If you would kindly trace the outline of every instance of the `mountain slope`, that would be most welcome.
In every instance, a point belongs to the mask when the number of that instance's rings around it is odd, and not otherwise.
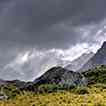
[[[100,65],[104,64],[105,66],[106,62],[106,42],[104,42],[102,46],[92,58],[85,64],[83,66],[80,70],[81,71],[87,70],[96,66],[96,65]]]
[[[80,73],[71,71],[61,67],[54,67],[50,69],[40,77],[36,79],[32,82],[26,83],[24,87],[21,89],[32,90],[34,89],[35,90],[37,86],[43,85],[46,84],[52,84],[57,86],[57,85],[66,87],[67,85],[67,87],[74,86],[84,85],[86,84],[86,80],[84,76],[81,74]]]
[[[77,71],[81,68],[82,68],[83,65],[90,59],[94,56],[94,53],[92,52],[88,53],[85,53],[83,54],[79,57],[73,61],[72,60],[71,64],[67,65],[65,68],[70,70]]]
[[[39,78],[34,81],[34,83],[39,84],[37,83],[41,84],[42,82],[42,84],[47,83],[51,83],[49,84],[53,83],[58,84],[63,84],[64,82],[64,84],[68,82],[70,82],[67,84],[71,85],[75,84],[73,85],[78,84],[79,85],[81,83],[83,83],[83,76],[79,73],[71,71],[61,67],[54,67],[49,70]],[[77,82],[78,80],[78,83]]]
[[[100,83],[104,84],[102,83],[106,84],[106,65],[99,65],[95,67],[96,68],[90,69],[87,71],[81,73],[88,79],[88,84]]]

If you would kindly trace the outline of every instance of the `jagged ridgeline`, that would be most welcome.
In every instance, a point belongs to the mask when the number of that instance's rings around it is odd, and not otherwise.
[[[88,60],[88,63],[87,61],[79,71],[81,71],[81,72],[95,67],[98,65],[106,65],[106,41],[105,41],[102,46],[91,59]]]

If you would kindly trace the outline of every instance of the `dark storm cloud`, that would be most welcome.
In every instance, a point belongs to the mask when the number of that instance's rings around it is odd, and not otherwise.
[[[4,5],[5,3],[1,0],[1,6],[3,2],[2,10],[0,14],[0,40],[2,40],[2,42],[15,42],[16,46],[17,44],[30,45],[37,45],[37,46],[46,48],[47,47],[55,48],[60,47],[65,47],[69,45],[70,44],[74,44],[78,42],[78,40],[80,40],[82,36],[75,33],[73,27],[90,24],[91,23],[97,23],[103,19],[104,19],[105,15],[106,8],[105,3],[106,5],[106,0],[10,0],[10,2],[7,2],[7,0],[3,0],[7,3]]]
[[[18,79],[29,80],[27,79],[34,77],[35,78],[39,73],[44,72],[45,67],[52,67],[57,64],[57,62],[64,58],[65,59],[71,60],[78,55],[84,52],[86,52],[86,48],[90,49],[99,49],[95,46],[99,43],[95,44],[95,43],[102,39],[104,40],[105,39],[100,36],[106,36],[105,31],[106,33],[106,5],[106,0],[0,0],[0,74],[0,78]],[[77,45],[73,47],[74,44],[75,45],[76,44]],[[91,45],[94,44],[93,46]],[[34,51],[32,50],[35,49]]]

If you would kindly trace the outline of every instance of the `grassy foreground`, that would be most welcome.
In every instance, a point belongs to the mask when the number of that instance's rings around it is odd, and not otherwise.
[[[94,85],[87,87],[79,88],[81,87],[72,89],[65,91],[66,90],[62,91],[54,92],[50,93],[46,93],[36,94],[33,92],[24,92],[20,94],[17,95],[14,99],[4,100],[0,101],[0,106],[106,106],[106,85],[101,85],[97,84],[99,85]]]
[[[0,90],[10,98],[4,99],[3,98],[0,102],[0,106],[106,106],[106,65],[101,65],[89,70],[82,73],[88,80],[88,82],[87,86],[74,87],[72,86],[69,87],[59,86],[55,84],[47,84],[39,85],[38,87],[34,85],[30,86],[30,89],[32,88],[32,90],[27,90],[27,89],[23,91],[21,90],[17,90],[16,86],[11,84],[9,85],[1,86]],[[37,88],[34,90],[33,92],[33,88]],[[66,89],[63,89],[64,88]],[[35,92],[36,91],[38,92]]]

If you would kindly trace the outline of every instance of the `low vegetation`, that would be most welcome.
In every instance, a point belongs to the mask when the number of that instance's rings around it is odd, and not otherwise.
[[[106,84],[106,65],[98,65],[98,66],[92,69],[89,69],[89,70],[82,73],[88,80],[89,84],[102,83]]]
[[[56,92],[46,93],[48,92],[39,93],[37,94],[33,92],[21,92],[21,93],[16,95],[16,97],[11,99],[5,100],[1,100],[0,102],[0,106],[106,106],[106,88],[105,90],[106,86],[104,85],[100,85],[101,84],[97,85],[93,85],[88,87],[80,88],[80,87],[68,90],[64,90]]]
[[[100,65],[102,66],[97,66],[96,68],[88,70],[88,71],[81,73],[88,79],[88,83],[89,82],[87,86],[80,86],[74,87],[76,86],[71,86],[67,88],[66,88],[63,86],[58,85],[54,84],[46,84],[40,85],[36,87],[36,92],[34,91],[30,91],[26,90],[20,91],[20,90],[15,87],[17,86],[11,85],[1,86],[1,94],[5,96],[6,94],[7,98],[3,99],[0,100],[0,106],[106,106],[106,70],[106,66],[104,65]],[[34,85],[33,87],[35,87]]]

